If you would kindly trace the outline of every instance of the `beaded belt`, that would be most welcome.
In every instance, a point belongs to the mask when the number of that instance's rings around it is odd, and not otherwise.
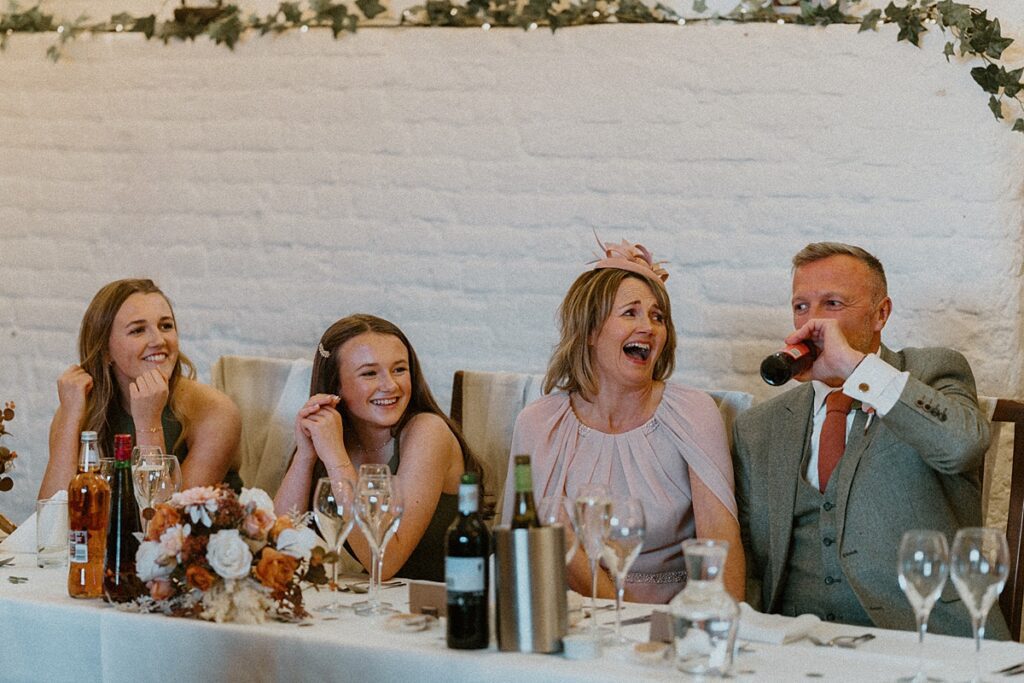
[[[661,584],[684,583],[687,579],[687,574],[684,569],[683,571],[649,572],[630,572],[626,574],[626,583],[653,584]]]

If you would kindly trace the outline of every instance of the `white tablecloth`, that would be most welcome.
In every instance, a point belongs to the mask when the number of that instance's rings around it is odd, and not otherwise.
[[[687,678],[668,663],[653,666],[636,663],[625,651],[608,652],[599,661],[570,661],[559,655],[533,655],[498,652],[493,644],[490,650],[467,652],[446,649],[443,624],[421,633],[399,633],[386,630],[382,619],[360,617],[346,611],[329,620],[317,615],[308,626],[270,622],[261,625],[245,626],[122,612],[98,600],[80,601],[66,597],[65,569],[36,569],[33,555],[16,555],[14,565],[0,568],[0,681],[146,681],[150,680],[281,681],[414,681],[418,683],[472,681],[522,683],[526,681],[576,682],[653,680],[676,681]],[[817,647],[806,641],[780,646],[752,644],[735,659],[738,681],[787,681],[817,679],[844,681],[886,681],[913,672],[916,665],[916,636],[911,633],[821,624],[814,633],[821,636],[870,631],[879,636],[855,650]],[[973,640],[930,635],[925,642],[929,672],[947,680],[968,680],[973,672]],[[982,650],[985,674],[1024,659],[1024,646],[1013,643],[984,642]],[[306,594],[307,607],[313,610],[335,596],[310,590]],[[404,608],[407,588],[384,590],[383,596]],[[628,626],[626,634],[645,639],[647,625]],[[648,613],[651,606],[629,605],[626,617]],[[27,577],[28,582],[15,584],[8,581],[11,576]],[[600,611],[600,622],[611,622],[613,614]],[[353,602],[364,597],[342,594],[342,600]]]

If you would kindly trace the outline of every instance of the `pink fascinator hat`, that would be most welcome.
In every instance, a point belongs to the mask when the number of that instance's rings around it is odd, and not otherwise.
[[[624,238],[620,244],[601,242],[600,238],[596,238],[604,256],[594,263],[592,270],[607,269],[619,269],[650,277],[664,283],[669,277],[668,272],[662,267],[663,261],[659,262],[654,261],[651,252],[643,246],[639,244],[630,245]]]

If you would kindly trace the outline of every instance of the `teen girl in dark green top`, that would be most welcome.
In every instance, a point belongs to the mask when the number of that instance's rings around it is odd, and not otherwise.
[[[278,515],[295,509],[308,511],[316,479],[328,475],[333,482],[343,478],[355,485],[360,464],[390,464],[404,496],[405,508],[400,526],[386,549],[382,580],[395,576],[443,580],[444,532],[455,515],[459,480],[464,471],[481,471],[458,429],[438,407],[427,386],[412,346],[398,327],[379,317],[359,314],[340,319],[324,333],[315,354],[309,400],[298,413],[295,424],[296,451],[274,502]],[[351,551],[366,568],[372,559],[369,547],[357,527],[348,538]]]

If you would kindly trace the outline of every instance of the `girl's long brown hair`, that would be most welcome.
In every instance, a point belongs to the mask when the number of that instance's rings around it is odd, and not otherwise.
[[[124,302],[133,294],[159,294],[167,301],[173,319],[174,313],[170,301],[151,279],[124,279],[108,283],[96,293],[83,315],[78,341],[80,365],[92,378],[93,386],[88,399],[83,429],[98,432],[98,443],[112,456],[113,439],[112,428],[114,410],[121,401],[116,378],[110,360],[109,341],[114,319]],[[175,389],[180,377],[195,378],[195,369],[190,360],[179,350],[178,359],[168,380],[170,409],[182,426],[182,433],[177,443],[172,446],[172,452],[185,439],[189,426],[188,417],[181,412]],[[130,406],[122,406],[125,412],[130,413]]]

